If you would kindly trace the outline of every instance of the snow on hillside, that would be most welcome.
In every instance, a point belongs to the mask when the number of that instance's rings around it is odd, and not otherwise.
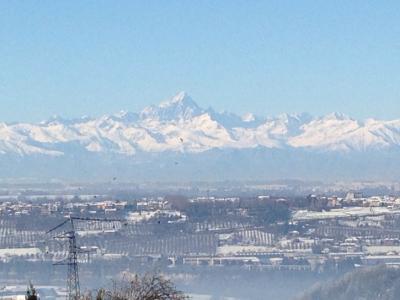
[[[76,120],[66,120],[56,117],[38,124],[21,123],[11,124],[0,123],[0,154],[32,155],[37,154],[59,156],[78,148],[85,152],[110,153],[132,156],[139,152],[156,152],[171,151],[185,153],[198,153],[213,149],[239,149],[260,147],[269,148],[297,148],[330,152],[347,152],[398,148],[400,144],[400,120],[382,121],[372,119],[358,121],[337,113],[318,118],[314,118],[306,114],[283,115],[273,118],[261,118],[250,113],[240,116],[226,112],[220,113],[199,107],[187,93],[181,92],[169,100],[146,108],[139,113],[124,112],[93,118],[84,117]]]

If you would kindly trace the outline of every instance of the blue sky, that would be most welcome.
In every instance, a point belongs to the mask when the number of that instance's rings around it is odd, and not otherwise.
[[[159,102],[182,90],[187,91],[200,106],[241,113],[249,111],[264,115],[274,115],[284,112],[307,112],[318,115],[334,111],[346,113],[357,118],[374,117],[384,119],[400,118],[400,1],[137,1],[0,1],[0,121],[40,121],[54,114],[70,117],[118,112],[122,110],[137,111],[150,104]]]

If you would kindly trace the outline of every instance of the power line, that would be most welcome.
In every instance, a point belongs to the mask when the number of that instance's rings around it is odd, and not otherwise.
[[[75,226],[74,221],[89,221],[110,222],[114,222],[116,221],[121,222],[121,220],[113,219],[107,219],[89,218],[77,217],[69,216],[69,218],[48,231],[47,230],[47,234],[54,232],[58,229],[68,224],[69,222],[71,230],[65,231],[58,235],[56,235],[52,238],[59,239],[64,239],[68,240],[68,254],[67,258],[61,261],[54,263],[54,265],[68,265],[67,286],[67,300],[80,300],[80,285],[79,278],[78,259],[78,255],[84,253],[89,254],[91,250],[83,250],[77,246],[76,237]]]

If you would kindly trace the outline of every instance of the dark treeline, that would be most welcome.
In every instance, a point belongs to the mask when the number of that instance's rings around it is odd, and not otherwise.
[[[298,299],[301,300],[375,300],[396,300],[400,299],[400,268],[391,266],[377,266],[379,267],[360,269],[352,272],[345,275],[341,278],[324,284],[318,284]]]
[[[262,199],[251,197],[246,197],[237,199],[225,200],[214,200],[214,199],[202,201],[191,201],[187,198],[182,196],[167,196],[166,199],[171,203],[172,207],[183,212],[193,221],[203,221],[208,219],[217,218],[220,220],[227,217],[231,219],[243,217],[245,215],[250,218],[254,224],[262,225],[266,225],[278,222],[286,222],[290,217],[290,204],[287,200],[270,198]]]

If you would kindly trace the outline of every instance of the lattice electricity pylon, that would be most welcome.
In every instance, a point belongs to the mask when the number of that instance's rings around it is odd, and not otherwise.
[[[54,238],[59,239],[67,239],[69,244],[68,251],[68,257],[61,261],[54,263],[54,265],[68,265],[67,290],[67,300],[80,300],[80,285],[79,281],[78,260],[78,255],[84,253],[88,254],[90,251],[83,250],[77,246],[76,239],[74,220],[87,221],[116,222],[115,221],[121,222],[121,220],[109,219],[84,218],[80,217],[74,217],[70,216],[68,219],[48,231],[47,234],[53,232],[68,223],[70,223],[71,230],[58,235],[54,236]]]
[[[68,265],[67,289],[68,293],[67,296],[67,300],[76,300],[80,299],[80,286],[79,282],[78,261],[78,253],[80,253],[80,249],[77,247],[76,242],[75,231],[70,231],[63,234],[57,236],[54,238],[64,239],[68,239],[68,245],[69,243],[68,252],[68,257],[64,260],[54,263],[54,265]]]

